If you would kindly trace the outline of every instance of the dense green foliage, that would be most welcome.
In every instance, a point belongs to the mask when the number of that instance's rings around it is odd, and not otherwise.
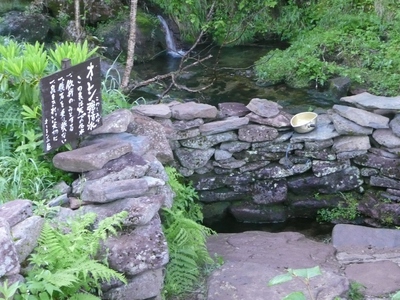
[[[207,250],[206,243],[206,238],[214,232],[200,223],[203,218],[200,205],[194,201],[198,198],[197,194],[191,185],[181,183],[182,177],[174,168],[166,167],[169,178],[168,182],[175,194],[173,205],[170,209],[166,208],[162,209],[163,228],[167,241],[169,250],[170,260],[167,266],[166,271],[164,290],[164,297],[169,297],[179,295],[190,291],[197,282],[201,274],[201,268],[208,264],[214,263]]]
[[[297,1],[289,1],[287,5],[280,9],[279,17],[270,29],[292,44],[288,49],[273,51],[258,61],[256,67],[257,74],[260,81],[277,82],[285,82],[295,87],[324,86],[329,78],[336,76],[347,76],[352,79],[353,85],[357,84],[373,93],[381,95],[396,95],[400,93],[400,87],[398,83],[400,79],[400,53],[398,49],[398,42],[400,38],[400,2],[392,0],[359,0],[355,1],[339,0],[323,0],[317,1],[302,2],[299,6]]]
[[[252,41],[257,34],[266,31],[265,22],[271,19],[271,9],[279,2],[275,0],[243,0],[239,1],[227,0],[218,1],[206,0],[151,0],[161,7],[175,22],[178,26],[183,39],[188,42],[194,42],[201,31],[205,31],[211,39],[221,45],[236,45]]]
[[[345,194],[341,193],[343,199],[337,207],[331,209],[327,208],[322,209],[318,210],[317,215],[317,221],[323,222],[342,221],[352,221],[361,215],[360,214],[358,208],[358,201],[354,195],[355,194],[349,193]]]
[[[0,204],[18,198],[26,198],[37,202],[44,198],[44,191],[62,179],[68,180],[68,175],[54,168],[51,161],[52,154],[44,155],[42,148],[41,105],[39,90],[40,79],[60,69],[62,58],[71,57],[73,65],[85,61],[95,53],[96,49],[89,49],[87,42],[79,44],[67,42],[58,44],[46,50],[43,44],[18,43],[11,39],[2,37],[0,45]],[[113,88],[103,89],[104,93],[113,93]],[[109,98],[111,102],[122,97],[118,95]]]
[[[100,221],[94,230],[90,229],[96,221],[97,216],[93,213],[89,213],[67,224],[51,225],[48,220],[44,226],[36,248],[29,258],[30,266],[27,273],[26,282],[20,286],[20,295],[16,299],[42,300],[51,299],[88,299],[101,299],[95,295],[101,295],[100,283],[116,279],[126,283],[124,276],[108,267],[105,260],[100,260],[97,256],[101,241],[105,240],[107,236],[116,234],[128,212],[124,211],[113,216]]]

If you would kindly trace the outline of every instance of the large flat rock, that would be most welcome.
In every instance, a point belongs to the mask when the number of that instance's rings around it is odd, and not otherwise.
[[[52,160],[55,167],[65,171],[74,172],[83,172],[97,170],[101,169],[105,164],[112,160],[120,157],[127,153],[132,151],[132,147],[130,143],[126,142],[122,142],[117,143],[110,141],[103,141],[105,142],[100,142],[84,147],[64,152],[57,153]]]
[[[211,255],[217,254],[222,256],[225,263],[209,277],[207,300],[280,300],[291,292],[302,291],[308,295],[304,284],[298,280],[293,280],[280,285],[268,286],[269,280],[278,275],[286,272],[286,268],[308,268],[320,265],[323,275],[312,278],[310,282],[314,297],[318,293],[318,299],[333,299],[339,295],[344,296],[348,287],[348,280],[338,273],[340,268],[334,257],[334,248],[330,245],[310,240],[301,234],[292,232],[272,233],[256,231],[233,234],[221,234],[208,238],[208,248]]]
[[[377,96],[369,93],[365,92],[356,95],[344,97],[340,99],[341,101],[353,104],[363,108],[370,109],[387,109],[391,110],[392,109],[397,111],[400,106],[400,96],[394,97]]]

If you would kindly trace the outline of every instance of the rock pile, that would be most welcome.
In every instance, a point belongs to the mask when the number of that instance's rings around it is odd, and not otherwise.
[[[70,187],[66,186],[61,196],[51,201],[48,205],[61,207],[56,218],[61,221],[88,212],[95,212],[100,220],[124,210],[129,213],[123,232],[107,241],[105,246],[109,248],[109,266],[125,274],[128,279],[127,286],[107,286],[103,299],[147,299],[159,297],[163,278],[162,271],[169,258],[158,212],[162,206],[170,206],[174,198],[163,166],[171,165],[192,181],[203,203],[207,217],[218,217],[229,211],[240,222],[280,222],[292,217],[314,217],[318,208],[335,207],[342,199],[337,193],[349,191],[365,192],[358,206],[371,224],[382,220],[400,225],[400,191],[400,115],[397,111],[400,106],[398,98],[384,98],[365,93],[355,96],[341,98],[346,105],[335,105],[328,111],[319,111],[316,129],[306,134],[294,133],[289,123],[292,116],[277,103],[263,99],[253,98],[248,105],[237,103],[222,103],[217,107],[192,102],[134,106],[131,110],[118,110],[105,117],[102,125],[85,138],[78,149],[57,154],[54,158],[54,165],[63,170],[76,173],[80,176]],[[20,266],[35,246],[43,221],[40,217],[32,215],[32,203],[28,200],[15,200],[0,206],[0,279],[19,280]],[[372,188],[379,190],[379,194],[371,192]]]
[[[73,219],[86,213],[93,212],[97,214],[97,222],[122,211],[128,211],[128,216],[123,224],[124,230],[116,236],[110,237],[104,242],[103,250],[107,252],[108,263],[111,268],[124,274],[128,281],[127,285],[116,283],[104,286],[103,299],[124,299],[135,300],[160,298],[164,277],[163,270],[169,259],[169,255],[158,212],[162,206],[171,207],[173,192],[165,182],[169,180],[162,164],[172,159],[172,153],[168,146],[159,124],[149,119],[148,123],[140,125],[141,116],[134,117],[128,110],[118,112],[105,118],[102,126],[92,133],[91,137],[85,140],[82,147],[74,150],[57,154],[54,158],[54,165],[63,170],[78,173],[79,177],[72,185],[61,188],[63,194],[49,202],[49,206],[61,206],[57,215],[53,220],[62,222]],[[20,274],[21,266],[36,245],[44,221],[41,217],[32,215],[32,202],[28,200],[16,200],[0,205],[0,279],[12,283],[23,278]],[[145,129],[147,136],[141,134]],[[114,119],[116,115],[123,118]],[[158,147],[164,148],[159,152]]]
[[[205,212],[208,217],[219,216],[228,211],[239,221],[250,222],[280,222],[292,217],[314,217],[318,209],[325,207],[335,207],[342,199],[337,193],[351,191],[364,192],[364,190],[378,189],[381,194],[367,192],[359,207],[365,215],[371,218],[370,223],[375,223],[384,217],[392,223],[400,224],[397,212],[400,193],[400,157],[400,128],[399,99],[375,96],[367,93],[341,98],[345,105],[335,105],[327,111],[318,111],[317,128],[307,134],[294,133],[289,123],[292,116],[277,103],[263,99],[253,98],[248,105],[237,103],[219,103],[218,108],[205,104],[189,103],[134,106],[133,111],[151,117],[164,126],[176,159],[175,164],[179,171],[190,179],[199,193],[200,199],[205,205]]]

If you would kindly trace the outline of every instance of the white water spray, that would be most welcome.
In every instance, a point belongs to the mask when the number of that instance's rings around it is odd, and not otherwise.
[[[167,22],[165,20],[162,16],[159,15],[157,16],[161,23],[165,32],[165,38],[168,51],[168,54],[174,57],[181,57],[186,53],[182,50],[178,50],[176,46],[176,44],[171,31],[168,26]]]

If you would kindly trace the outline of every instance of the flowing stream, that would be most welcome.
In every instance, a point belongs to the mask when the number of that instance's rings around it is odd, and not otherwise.
[[[195,62],[194,57],[198,55],[204,57],[211,53],[212,57],[195,67],[190,68],[176,79],[178,83],[192,89],[199,89],[212,83],[210,87],[198,93],[192,93],[182,90],[173,89],[168,93],[169,97],[215,105],[222,102],[239,102],[247,104],[253,98],[262,98],[277,102],[287,111],[294,114],[303,111],[308,111],[317,107],[328,108],[332,106],[335,101],[329,93],[311,89],[295,89],[283,84],[265,86],[258,84],[252,69],[254,62],[273,49],[286,47],[280,43],[271,42],[263,45],[245,46],[239,46],[220,49],[216,47],[209,49],[205,47],[196,49],[189,62]],[[178,70],[181,58],[177,53],[184,50],[178,50],[174,52],[169,51],[159,56],[151,62],[135,65],[134,70],[143,80]],[[151,93],[147,87],[132,94],[133,101],[140,96],[149,101],[158,99],[153,89]],[[160,94],[164,91],[165,87],[160,86],[156,93]]]
[[[215,48],[200,47],[191,55],[204,57],[211,54],[212,58],[207,60],[183,73],[177,80],[180,84],[192,89],[199,89],[213,82],[210,87],[198,93],[192,93],[177,89],[173,89],[168,93],[168,97],[181,99],[185,101],[196,101],[217,106],[220,102],[240,102],[246,104],[253,98],[263,98],[277,102],[287,111],[293,114],[318,108],[330,108],[335,103],[335,99],[328,93],[310,89],[295,89],[283,84],[265,86],[258,84],[252,69],[255,61],[259,59],[273,49],[286,47],[287,46],[276,42],[272,42],[263,45],[241,46],[225,48]],[[321,225],[313,220],[303,219],[293,219],[283,223],[273,224],[253,224],[236,222],[232,216],[228,215],[219,221],[205,224],[218,232],[241,232],[249,230],[259,230],[272,232],[289,231],[295,231],[300,232],[311,238],[322,241],[329,238],[333,225],[331,224]],[[177,49],[172,36],[164,19],[159,18],[163,25],[166,36],[166,42],[168,46],[168,51],[150,62],[135,66],[134,71],[143,79],[151,78],[157,75],[166,74],[178,69],[184,50]],[[140,97],[150,101],[157,99],[156,93],[161,94],[166,87],[159,86],[159,90],[155,92],[146,88],[132,95],[133,100]]]

